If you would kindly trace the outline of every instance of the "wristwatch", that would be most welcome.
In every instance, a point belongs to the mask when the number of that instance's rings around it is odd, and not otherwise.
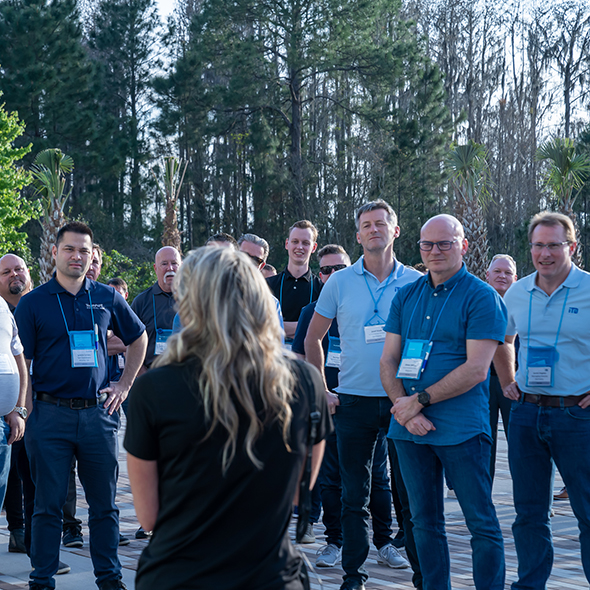
[[[419,403],[426,407],[430,406],[431,403],[430,398],[431,400],[430,395],[427,391],[422,391],[418,393],[417,399]]]
[[[28,416],[28,412],[26,408],[27,407],[21,407],[17,406],[12,410],[21,416],[25,421],[27,417]]]

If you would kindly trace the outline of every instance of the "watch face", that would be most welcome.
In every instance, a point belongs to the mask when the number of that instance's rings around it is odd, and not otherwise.
[[[426,407],[426,406],[430,405],[430,395],[426,392],[420,392],[418,395],[418,399],[419,403],[420,403]]]

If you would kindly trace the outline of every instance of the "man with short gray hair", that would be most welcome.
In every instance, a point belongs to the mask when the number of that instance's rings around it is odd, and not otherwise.
[[[245,252],[256,264],[260,271],[264,268],[270,249],[267,241],[254,234],[246,233],[241,236],[238,241],[238,247],[240,251]]]

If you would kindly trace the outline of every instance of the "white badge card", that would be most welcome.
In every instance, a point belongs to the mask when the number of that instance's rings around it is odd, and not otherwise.
[[[527,358],[527,377],[526,382],[527,386],[553,387],[553,382],[554,366],[557,359],[557,352],[555,347],[529,347]]]
[[[329,342],[328,351],[325,364],[326,367],[337,368],[339,369],[341,365],[341,354],[340,339],[338,338],[329,336]]]
[[[118,354],[117,357],[118,357],[117,361],[118,363],[118,367],[120,370],[124,370],[125,366],[125,356],[124,358],[123,354]]]
[[[172,330],[158,329],[156,335],[155,351],[154,354],[157,355],[161,355],[166,350],[167,342],[168,338],[172,335]]]
[[[414,340],[410,339],[406,341],[401,361],[398,368],[396,378],[401,379],[411,379],[416,380],[420,378],[421,374],[425,367],[432,347],[432,343],[424,340]]]
[[[384,330],[385,324],[379,324],[377,325],[369,325],[364,327],[365,336],[365,340],[366,344],[377,343],[385,342],[386,334]]]
[[[14,366],[11,364],[9,356],[6,354],[0,354],[0,374],[15,374]]]
[[[97,359],[95,335],[94,331],[74,331],[69,334],[70,343],[72,368],[98,367]]]

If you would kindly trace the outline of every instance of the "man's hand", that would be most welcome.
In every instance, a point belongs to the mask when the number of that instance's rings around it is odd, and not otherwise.
[[[335,394],[332,392],[328,390],[326,390],[326,400],[328,405],[329,411],[331,415],[334,415],[336,410],[336,406],[340,405],[339,397]]]
[[[415,394],[411,396],[398,397],[395,401],[391,411],[395,419],[400,425],[405,426],[407,422],[420,413],[423,408],[417,398],[419,394]]]
[[[582,408],[584,409],[590,406],[590,395],[586,395],[579,403],[578,405]]]
[[[108,395],[107,399],[104,404],[104,408],[109,410],[109,415],[112,415],[116,410],[117,412],[128,395],[129,389],[125,388],[118,382],[111,382],[109,387],[103,389],[98,393],[107,393]]]
[[[426,418],[423,414],[420,413],[415,416],[406,422],[405,427],[411,434],[421,436],[426,435],[430,431],[436,430],[432,422]]]
[[[517,384],[514,380],[506,386],[503,391],[505,397],[512,400],[517,401],[520,399],[521,394]]]
[[[7,442],[9,446],[10,445],[22,439],[24,435],[25,429],[25,420],[17,412],[13,411],[5,416],[5,420],[8,425],[10,429],[10,434]]]

